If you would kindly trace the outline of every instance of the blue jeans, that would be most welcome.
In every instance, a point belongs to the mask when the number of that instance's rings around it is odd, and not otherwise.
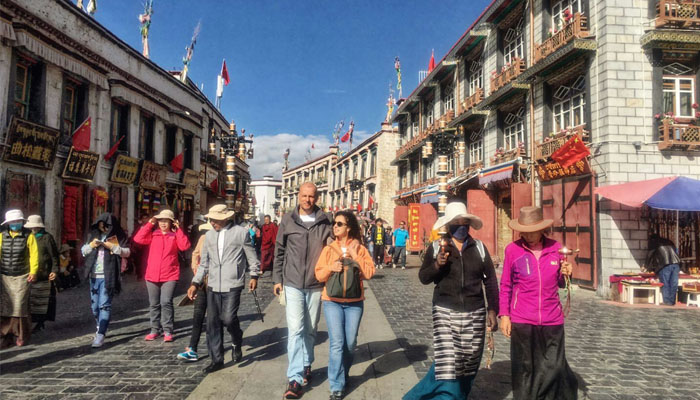
[[[321,289],[297,289],[285,285],[284,290],[286,298],[286,318],[288,330],[288,344],[287,348],[289,364],[287,373],[288,381],[296,380],[299,384],[303,384],[303,370],[305,366],[311,366],[314,360],[314,349],[317,326],[320,317],[321,295]]]
[[[324,301],[323,309],[328,329],[330,346],[329,351],[328,376],[331,392],[343,391],[350,368],[353,362],[354,349],[356,345],[359,326],[363,313],[363,301],[348,303],[342,303],[330,301]]]
[[[676,301],[676,296],[678,285],[679,274],[680,268],[678,264],[670,264],[658,271],[659,281],[664,284],[661,290],[664,303],[673,305]]]
[[[98,328],[97,333],[105,335],[110,321],[112,297],[108,295],[107,291],[105,287],[105,282],[104,278],[90,278],[91,300],[91,308]]]
[[[406,247],[404,246],[395,246],[394,250],[393,261],[395,267],[397,264],[402,267],[406,267]]]

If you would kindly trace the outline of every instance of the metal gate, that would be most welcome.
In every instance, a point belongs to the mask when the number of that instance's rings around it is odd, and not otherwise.
[[[594,176],[590,175],[585,175],[544,182],[541,183],[541,195],[544,217],[553,219],[552,236],[553,238],[574,251],[579,251],[569,258],[573,265],[572,282],[584,287],[596,289],[598,285],[597,257],[595,255],[596,231],[595,211],[595,202],[593,196],[593,190],[595,185]]]

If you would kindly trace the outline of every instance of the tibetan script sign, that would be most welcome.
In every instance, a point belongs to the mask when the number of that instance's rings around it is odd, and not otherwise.
[[[156,191],[163,191],[166,184],[167,169],[165,166],[144,160],[142,165],[140,178],[139,182],[139,186],[144,189]]]
[[[110,180],[115,183],[131,185],[135,182],[138,175],[139,160],[125,155],[120,155],[116,158],[115,162]]]
[[[410,203],[408,210],[408,218],[409,240],[407,250],[412,251],[420,251],[422,248],[422,244],[420,238],[420,204],[414,203]]]
[[[182,194],[187,195],[193,196],[196,194],[199,183],[199,176],[196,171],[189,169],[185,169],[183,176],[183,183],[185,186],[182,190]]]
[[[557,161],[550,161],[536,166],[538,176],[541,181],[548,181],[591,173],[588,161],[585,158],[584,160],[580,160],[567,168],[563,168]]]
[[[79,151],[72,147],[65,164],[62,176],[64,178],[91,182],[94,177],[99,160],[99,154],[87,151]]]
[[[7,143],[7,149],[5,150],[4,159],[6,161],[27,165],[44,169],[51,169],[54,161],[56,149],[60,136],[60,132],[58,130],[13,117],[8,130]]]

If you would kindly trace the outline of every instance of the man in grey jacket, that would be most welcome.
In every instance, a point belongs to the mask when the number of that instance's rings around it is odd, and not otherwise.
[[[315,279],[315,266],[322,250],[331,234],[331,220],[316,204],[317,198],[316,185],[307,181],[300,188],[297,208],[292,212],[284,215],[280,224],[275,245],[275,257],[273,269],[274,295],[279,296],[283,287],[286,300],[286,316],[288,331],[288,356],[289,364],[287,374],[289,383],[283,398],[294,399],[301,397],[303,391],[301,386],[308,383],[311,378],[311,365],[314,360],[314,347],[316,331],[320,315],[321,293],[323,285]]]
[[[223,327],[225,326],[232,339],[232,357],[234,364],[242,359],[242,332],[237,314],[240,303],[240,297],[245,284],[246,265],[250,267],[250,291],[256,290],[259,271],[259,262],[247,229],[234,223],[231,219],[235,213],[227,210],[225,205],[214,205],[206,216],[214,229],[207,231],[202,248],[200,265],[187,293],[189,299],[194,299],[198,290],[207,276],[207,341],[211,364],[204,369],[205,374],[216,371],[223,367]]]

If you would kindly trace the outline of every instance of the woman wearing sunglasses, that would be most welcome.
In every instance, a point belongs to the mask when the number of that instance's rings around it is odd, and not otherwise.
[[[328,369],[328,376],[332,400],[342,399],[344,388],[348,378],[359,326],[363,311],[364,294],[362,280],[370,279],[374,275],[375,269],[371,256],[367,249],[360,244],[362,237],[358,221],[352,212],[340,211],[335,214],[333,229],[334,242],[324,247],[315,268],[315,275],[318,280],[325,283],[322,295],[324,313],[329,333],[330,345]]]

